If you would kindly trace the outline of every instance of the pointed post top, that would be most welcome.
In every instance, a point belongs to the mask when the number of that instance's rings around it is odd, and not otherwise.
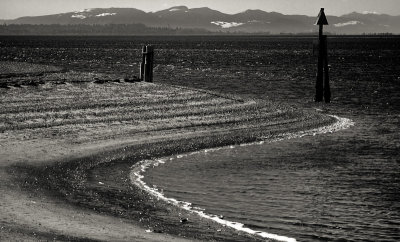
[[[321,9],[317,18],[317,20],[315,24],[316,25],[328,25],[328,22],[326,16],[324,12],[324,8],[321,8]]]

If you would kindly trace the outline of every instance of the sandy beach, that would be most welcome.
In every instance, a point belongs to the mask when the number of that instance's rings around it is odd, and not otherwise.
[[[15,70],[11,68],[15,63],[4,61],[1,65],[0,112],[0,206],[1,240],[48,240],[99,241],[192,241],[197,240],[214,241],[258,241],[262,238],[228,228],[156,199],[132,184],[129,179],[130,167],[138,161],[208,148],[259,141],[263,139],[271,139],[284,133],[308,130],[332,124],[336,119],[310,110],[301,110],[263,100],[249,99],[207,91],[176,86],[131,81],[94,73],[67,72],[55,67],[23,65]],[[188,218],[188,222],[182,223],[181,218]]]

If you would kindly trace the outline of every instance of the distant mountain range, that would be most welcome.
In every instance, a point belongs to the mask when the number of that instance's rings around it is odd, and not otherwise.
[[[10,25],[14,24],[21,25],[26,24],[35,25],[118,25],[141,24],[151,28],[192,29],[201,29],[202,31],[222,33],[265,33],[274,34],[291,33],[295,34],[304,33],[304,34],[316,32],[317,28],[314,24],[316,20],[316,16],[295,15],[286,15],[275,12],[267,12],[260,10],[248,10],[235,14],[227,14],[208,8],[194,8],[190,9],[185,6],[178,6],[156,12],[146,12],[133,8],[96,8],[73,12],[50,15],[30,17],[23,17],[12,20],[0,20],[3,25]],[[341,16],[327,16],[330,25],[325,27],[326,31],[335,34],[389,33],[400,34],[400,16],[392,16],[384,14],[368,13],[358,13],[354,12],[349,14]]]

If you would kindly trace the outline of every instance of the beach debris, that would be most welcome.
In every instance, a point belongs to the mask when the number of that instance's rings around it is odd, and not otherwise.
[[[144,231],[148,233],[154,232],[152,233],[162,233],[164,232],[160,229],[148,229]]]
[[[103,84],[109,81],[104,79],[100,79],[97,77],[94,78],[94,83],[99,84]]]
[[[187,218],[181,218],[180,221],[182,223],[186,223],[190,220]]]
[[[124,78],[124,81],[130,83],[140,82],[141,81],[140,78],[136,77],[138,76],[134,76],[130,78]]]

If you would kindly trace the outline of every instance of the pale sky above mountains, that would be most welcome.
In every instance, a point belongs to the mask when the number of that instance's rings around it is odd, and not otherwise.
[[[326,14],[339,16],[345,14],[356,11],[362,13],[383,13],[393,15],[400,15],[400,0],[244,0],[149,0],[0,0],[0,19],[12,19],[24,16],[35,16],[77,11],[88,8],[107,8],[112,7],[135,8],[148,12],[162,10],[170,7],[184,5],[190,8],[207,7],[229,14],[241,12],[248,9],[260,9],[269,12],[275,11],[285,14],[299,14],[313,16],[318,14],[320,8],[324,6]]]

